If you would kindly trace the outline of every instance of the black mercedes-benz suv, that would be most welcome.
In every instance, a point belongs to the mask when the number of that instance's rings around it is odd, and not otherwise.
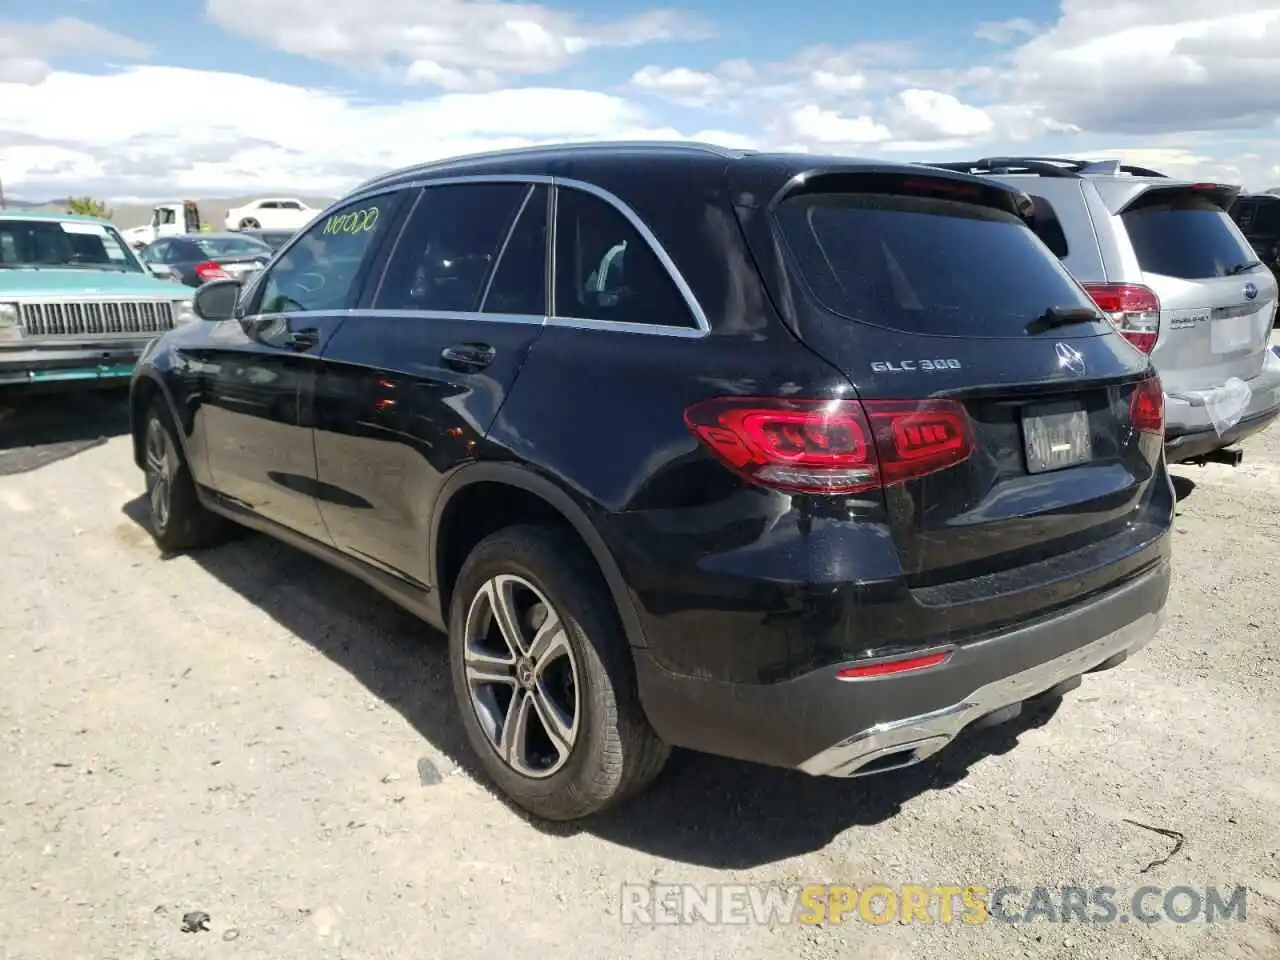
[[[636,794],[658,774],[673,745],[834,777],[885,771],[927,759],[971,724],[1009,719],[1030,699],[1060,696],[1087,672],[1117,665],[1159,629],[1169,588],[1173,491],[1162,455],[1162,389],[1145,356],[1125,340],[1027,225],[1023,193],[964,173],[830,157],[736,152],[690,143],[568,145],[483,155],[400,170],[365,183],[292,240],[253,280],[208,282],[195,295],[199,320],[157,338],[137,366],[131,400],[135,460],[145,473],[155,538],[166,551],[213,544],[232,520],[330,561],[447,632],[458,710],[485,770],[513,802],[546,819],[580,818]]]

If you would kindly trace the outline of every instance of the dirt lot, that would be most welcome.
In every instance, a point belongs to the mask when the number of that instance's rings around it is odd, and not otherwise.
[[[678,755],[657,790],[620,814],[582,828],[549,830],[523,820],[472,776],[448,689],[441,639],[353,581],[257,536],[200,555],[162,560],[142,527],[141,478],[130,462],[118,407],[84,399],[39,419],[28,409],[0,422],[0,520],[6,541],[0,584],[0,958],[456,958],[513,955],[682,958],[1275,957],[1280,954],[1280,754],[1273,731],[1279,726],[1280,428],[1249,443],[1243,467],[1180,468],[1175,587],[1169,625],[1148,650],[1118,670],[1089,678],[1051,718],[1041,715],[957,745],[941,762],[877,779],[831,782],[692,755]],[[920,883],[1114,886],[1121,902],[1140,885],[1249,886],[1245,923],[897,925],[623,927],[618,911],[621,882]],[[208,932],[181,932],[187,911],[208,912]],[[1175,840],[1148,827],[1180,832],[1186,841],[1166,863],[1142,870],[1174,850]]]

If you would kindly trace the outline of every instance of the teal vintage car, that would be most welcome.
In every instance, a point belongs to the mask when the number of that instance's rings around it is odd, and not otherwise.
[[[106,387],[126,384],[141,353],[152,339],[177,325],[196,320],[191,305],[192,290],[156,276],[138,258],[113,224],[101,219],[76,215],[0,211],[0,387],[47,385],[54,389],[83,385]]]

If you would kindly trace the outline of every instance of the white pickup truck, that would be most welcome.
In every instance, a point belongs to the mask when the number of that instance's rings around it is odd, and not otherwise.
[[[197,204],[191,200],[160,204],[153,208],[151,224],[122,230],[121,234],[133,249],[137,250],[150,244],[160,237],[196,233],[201,231],[201,222]]]

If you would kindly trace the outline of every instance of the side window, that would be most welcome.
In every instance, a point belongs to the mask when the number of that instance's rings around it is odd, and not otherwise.
[[[261,201],[256,205],[258,210],[271,209],[277,209],[280,205],[274,201]]]
[[[1034,206],[1034,231],[1051,251],[1061,259],[1068,255],[1069,249],[1066,237],[1054,208],[1045,198],[1033,195],[1031,198]]]
[[[502,251],[481,307],[482,313],[545,317],[547,310],[547,237],[549,188],[539,185],[530,192]]]
[[[1276,239],[1280,234],[1280,200],[1272,201],[1258,201],[1251,205],[1250,216],[1258,232],[1264,234],[1269,239]]]
[[[1234,213],[1238,224],[1242,230],[1248,229],[1252,224],[1254,220],[1257,207],[1256,204],[1250,201],[1240,201]]]
[[[340,310],[346,308],[365,256],[384,234],[391,219],[391,213],[399,194],[390,193],[347,205],[311,226],[307,232],[270,266],[261,284],[262,294],[257,313],[275,313]]]
[[[301,210],[301,205],[295,201],[281,201],[278,205],[279,209],[297,210]]]
[[[558,317],[637,324],[696,327],[686,302],[662,262],[628,219],[608,202],[580,190],[559,187],[557,200],[555,313]]]
[[[174,210],[170,208],[166,208],[158,211],[158,223],[166,225],[176,223],[176,214]]]
[[[479,183],[424,188],[389,259],[373,305],[373,309],[396,310],[476,312],[486,285],[517,214],[531,187],[523,183]]]
[[[141,256],[144,262],[153,263],[166,263],[169,249],[169,241],[163,241],[151,245],[144,250]]]

